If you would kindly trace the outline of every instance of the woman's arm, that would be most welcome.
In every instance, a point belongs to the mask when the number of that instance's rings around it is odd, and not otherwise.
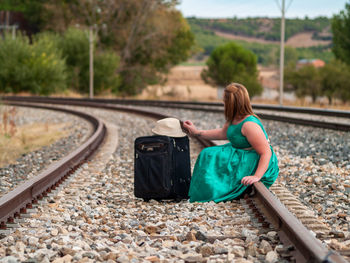
[[[227,129],[229,125],[227,122],[222,128],[207,130],[198,130],[195,126],[191,121],[186,121],[183,123],[183,127],[188,131],[189,135],[194,136],[203,137],[201,138],[212,140],[227,140],[227,134],[226,136]]]
[[[266,171],[267,170],[272,153],[268,142],[266,138],[264,133],[259,125],[253,122],[247,122],[243,124],[243,125],[241,130],[242,134],[246,137],[248,141],[260,156],[259,163],[258,161],[258,166],[254,175],[248,176],[242,178],[241,183],[245,185],[249,185],[254,183],[260,180]]]

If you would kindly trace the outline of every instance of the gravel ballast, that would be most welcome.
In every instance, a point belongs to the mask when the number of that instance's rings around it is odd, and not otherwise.
[[[16,160],[16,162],[0,168],[0,197],[7,193],[26,180],[34,176],[54,162],[67,155],[84,142],[92,131],[91,124],[79,117],[73,115],[55,111],[38,109],[23,107],[16,107],[15,123],[18,126],[29,124],[44,123],[56,124],[57,123],[66,123],[69,125],[65,128],[69,135],[62,138],[50,145],[41,148],[35,151],[24,154]]]
[[[216,204],[212,203],[194,204],[183,201],[179,203],[163,202],[155,202],[145,203],[133,196],[133,142],[136,137],[150,135],[154,124],[153,120],[117,112],[88,109],[84,110],[90,112],[117,126],[118,142],[117,149],[108,162],[98,158],[87,164],[77,173],[69,186],[48,200],[48,204],[38,208],[38,212],[11,235],[2,239],[0,247],[0,257],[10,257],[14,260],[32,260],[42,262],[93,262],[97,261],[122,262],[288,262],[288,258],[282,257],[286,252],[273,229],[264,233],[259,232],[239,202]],[[348,133],[262,120],[279,160],[280,172],[278,183],[285,186],[307,206],[334,228],[334,235],[343,236],[342,243],[330,240],[328,242],[331,247],[350,247],[349,223],[350,219],[349,192],[347,186],[349,182],[349,155],[350,137]],[[184,120],[190,119],[200,128],[204,129],[221,127],[225,120],[221,114],[182,110],[167,109],[161,108],[162,112]],[[191,140],[191,154],[192,168],[200,150],[199,146]],[[203,237],[226,236],[232,237],[210,242]],[[93,167],[100,162],[100,171]],[[237,227],[229,227],[233,223],[237,223]]]

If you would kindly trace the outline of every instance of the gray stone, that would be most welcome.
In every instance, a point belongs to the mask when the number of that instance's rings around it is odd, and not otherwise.
[[[8,256],[6,257],[5,257],[1,259],[0,260],[1,263],[19,263],[20,261],[16,258],[12,256]]]
[[[262,254],[266,255],[269,252],[273,250],[270,244],[270,243],[265,240],[262,240],[260,244],[259,249],[260,249]]]
[[[267,262],[272,263],[274,263],[278,261],[278,256],[276,252],[272,251],[271,251],[266,254],[266,258],[265,258]]]
[[[185,254],[183,258],[185,261],[186,262],[198,262],[202,261],[203,258],[201,254],[198,254],[193,253],[189,254]]]
[[[213,254],[213,252],[214,252],[212,247],[207,244],[204,245],[199,248],[199,253],[202,254],[203,257],[207,257]]]
[[[122,263],[129,263],[130,261],[129,257],[125,255],[123,255],[117,258],[117,262]]]
[[[28,240],[28,245],[32,246],[36,246],[39,240],[38,238],[34,237],[29,237]]]
[[[231,250],[231,251],[235,256],[240,257],[244,257],[245,253],[245,251],[244,247],[238,246],[233,246]]]
[[[275,231],[271,231],[267,233],[267,236],[272,240],[276,238],[277,236],[277,232]]]

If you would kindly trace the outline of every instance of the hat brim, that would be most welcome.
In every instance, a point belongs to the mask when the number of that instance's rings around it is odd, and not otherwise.
[[[171,133],[164,131],[158,130],[155,128],[151,130],[153,131],[152,132],[158,135],[162,135],[172,137],[185,137],[187,134],[181,131],[173,132],[169,132]]]

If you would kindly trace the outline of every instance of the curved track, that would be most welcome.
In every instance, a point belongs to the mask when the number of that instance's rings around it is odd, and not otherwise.
[[[264,119],[272,120],[310,126],[331,129],[345,131],[350,131],[350,111],[346,111],[323,109],[295,107],[253,104],[253,110],[263,110],[258,116]],[[103,104],[115,104],[139,106],[148,106],[172,108],[214,112],[223,112],[223,103],[199,102],[167,101],[145,100],[115,99],[94,99],[62,98],[29,97],[31,101],[39,102],[48,100],[52,103],[59,103],[64,101],[67,103],[72,103],[91,102]],[[288,115],[282,113],[292,113],[301,115],[306,114],[317,116],[326,116],[346,119],[342,123],[331,121],[324,121],[312,119],[288,116]],[[2,98],[8,100],[14,99],[17,100],[26,100],[29,98],[23,97],[15,97],[7,96]],[[272,114],[268,112],[278,112],[281,114]]]
[[[89,157],[99,145],[102,141],[106,132],[106,128],[102,122],[90,115],[80,112],[57,107],[11,102],[13,103],[7,103],[16,106],[20,106],[40,108],[60,111],[76,115],[89,121],[94,126],[94,132],[86,142],[73,152],[58,162],[50,166],[44,171],[35,177],[27,181],[10,192],[0,198],[0,229],[6,229],[6,223],[14,223],[14,219],[20,218],[20,214],[26,213],[26,209],[31,209],[33,204],[35,204],[53,190],[57,187]]]
[[[347,262],[336,254],[329,251],[315,238],[309,232],[281,203],[278,199],[259,182],[254,184],[256,195],[250,201],[249,197],[246,201],[248,205],[262,223],[265,217],[278,229],[283,232],[299,253],[300,262],[304,261],[309,262]],[[117,110],[127,111],[140,114],[147,115],[154,118],[162,118],[166,117],[165,115],[148,111],[148,112],[128,107],[122,107],[105,103],[107,101],[98,101],[100,102],[91,101],[87,102],[82,100],[69,99],[71,100],[55,99],[42,99],[34,98],[30,99],[36,102],[47,103],[68,104]],[[34,199],[41,197],[47,191],[41,191],[34,194]],[[214,142],[202,141],[202,144],[206,146],[213,145]],[[0,217],[2,222],[6,218],[12,220],[7,214],[6,216]],[[19,211],[17,207],[13,212],[18,215]],[[10,101],[14,101],[14,98],[6,98]],[[20,205],[25,205],[28,199]],[[14,191],[20,192],[16,188]],[[20,98],[22,101],[27,99]],[[0,204],[3,199],[2,197],[0,200]],[[33,192],[32,187],[31,190],[26,190]]]

